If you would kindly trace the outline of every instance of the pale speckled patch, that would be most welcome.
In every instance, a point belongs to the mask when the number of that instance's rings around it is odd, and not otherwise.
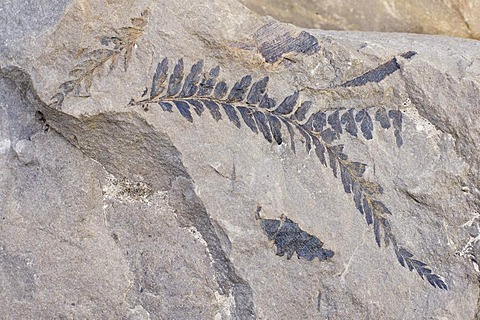
[[[119,180],[112,175],[110,175],[105,179],[105,184],[102,189],[102,192],[105,198],[111,199],[115,199],[124,202],[142,202],[149,203],[150,199],[154,192],[149,185],[143,182],[132,181],[126,178],[125,177]]]
[[[215,297],[217,301],[221,308],[221,310],[216,314],[214,319],[217,320],[226,319],[230,319],[231,317],[231,308],[235,305],[234,296],[230,294],[228,295],[222,295],[218,292],[215,292]]]
[[[430,137],[438,136],[441,132],[431,123],[426,119],[421,116],[416,108],[408,108],[403,110],[403,113],[414,121],[415,128],[417,131],[421,131],[424,132]]]
[[[8,139],[2,139],[4,140],[0,140],[0,154],[2,154],[7,153],[11,146],[11,141]]]

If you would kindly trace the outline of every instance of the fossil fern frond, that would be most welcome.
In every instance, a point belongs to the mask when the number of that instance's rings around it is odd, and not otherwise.
[[[117,30],[113,30],[114,35],[104,37],[99,41],[105,47],[88,51],[82,55],[82,61],[76,64],[69,72],[69,76],[71,79],[65,82],[60,85],[56,94],[52,97],[50,106],[55,108],[60,109],[66,96],[71,95],[88,97],[90,94],[90,89],[96,76],[100,75],[106,65],[110,71],[118,66],[120,60],[122,60],[124,70],[127,71],[128,64],[131,59],[133,49],[138,39],[142,34],[147,21],[146,18],[147,12],[145,11],[140,18],[131,18],[132,26],[124,27]]]
[[[383,193],[383,189],[378,183],[367,180],[364,176],[366,164],[349,160],[344,150],[344,144],[334,144],[345,132],[354,138],[359,138],[360,133],[366,141],[373,139],[375,122],[384,130],[392,129],[398,148],[403,144],[402,131],[402,113],[398,110],[387,110],[383,107],[358,109],[353,108],[314,112],[307,117],[313,104],[311,101],[301,101],[298,90],[286,97],[279,103],[268,95],[267,88],[269,78],[265,77],[254,82],[250,75],[246,75],[229,88],[226,82],[217,80],[221,69],[217,66],[203,73],[204,63],[202,59],[191,67],[189,73],[185,72],[183,59],[178,60],[169,75],[169,62],[166,58],[158,64],[149,89],[145,90],[141,99],[129,101],[131,106],[141,106],[146,110],[155,105],[166,111],[171,112],[175,109],[189,122],[195,121],[192,111],[199,117],[208,111],[214,120],[219,121],[226,115],[227,119],[238,128],[245,124],[255,134],[261,133],[264,139],[270,143],[283,144],[285,139],[282,127],[288,132],[290,148],[295,152],[295,134],[300,134],[303,139],[307,153],[313,150],[322,165],[331,169],[335,177],[340,176],[345,193],[351,194],[355,207],[364,217],[367,225],[372,225],[376,243],[380,247],[383,241],[385,246],[392,244],[399,263],[411,271],[415,270],[434,287],[448,289],[444,279],[437,275],[424,263],[413,258],[412,254],[398,244],[387,218],[392,213],[378,197]]]

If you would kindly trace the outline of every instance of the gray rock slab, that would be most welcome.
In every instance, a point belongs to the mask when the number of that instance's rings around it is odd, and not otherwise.
[[[90,0],[55,7],[49,27],[31,37],[26,29],[0,57],[0,281],[1,309],[5,318],[238,319],[469,319],[478,316],[479,164],[478,160],[480,59],[478,41],[415,35],[304,30],[252,14],[236,1],[170,2],[122,1],[106,3]],[[321,247],[332,252],[324,260],[312,257]]]

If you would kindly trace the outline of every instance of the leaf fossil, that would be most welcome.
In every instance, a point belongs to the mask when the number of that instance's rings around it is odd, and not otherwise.
[[[130,106],[141,106],[146,110],[155,104],[165,111],[172,112],[175,107],[188,122],[194,122],[192,111],[199,117],[208,111],[215,120],[219,121],[226,115],[229,121],[239,128],[244,125],[257,135],[260,131],[266,141],[280,145],[286,142],[282,128],[285,128],[289,136],[288,142],[295,153],[295,134],[299,133],[304,142],[307,153],[313,150],[321,163],[326,167],[330,167],[335,177],[340,177],[345,192],[351,194],[355,207],[365,218],[367,225],[373,225],[374,237],[378,246],[391,244],[400,264],[411,271],[415,270],[424,279],[436,288],[449,289],[442,276],[437,275],[424,263],[414,258],[412,254],[398,243],[387,218],[391,213],[385,204],[377,199],[384,189],[377,183],[367,180],[364,176],[366,164],[349,160],[342,144],[333,144],[342,135],[347,133],[356,139],[360,133],[367,141],[373,138],[374,123],[378,123],[380,128],[388,130],[392,127],[398,148],[404,143],[401,135],[402,125],[402,113],[397,110],[386,110],[385,108],[348,109],[315,112],[306,117],[312,105],[311,101],[300,102],[299,92],[294,92],[279,103],[267,95],[268,76],[254,82],[249,74],[236,82],[230,90],[225,82],[218,80],[220,68],[216,67],[202,74],[204,64],[202,60],[192,66],[186,75],[182,58],[174,65],[173,72],[168,76],[169,62],[166,58],[158,64],[148,93],[148,89],[142,94],[148,98],[130,101]],[[374,109],[374,113],[370,114],[370,109]]]
[[[147,22],[148,11],[144,11],[140,17],[131,19],[131,26],[124,27],[114,30],[114,35],[104,37],[99,41],[103,46],[102,48],[89,51],[83,54],[82,61],[76,64],[69,72],[70,79],[60,85],[55,95],[51,97],[51,102],[50,106],[60,110],[65,98],[69,95],[89,97],[90,93],[90,89],[96,76],[100,75],[105,66],[108,65],[110,71],[117,67],[121,58],[123,64],[124,70],[127,71],[129,61],[131,60],[133,48],[140,37]]]
[[[279,256],[287,255],[287,260],[290,260],[294,253],[297,253],[298,259],[304,259],[308,261],[311,261],[317,258],[321,261],[326,260],[334,256],[334,252],[331,250],[323,248],[323,242],[316,237],[302,230],[297,223],[286,217],[282,216],[281,220],[271,219],[264,219],[260,217],[261,206],[257,206],[256,217],[260,221],[261,225],[269,240],[273,241],[277,248],[276,254]]]

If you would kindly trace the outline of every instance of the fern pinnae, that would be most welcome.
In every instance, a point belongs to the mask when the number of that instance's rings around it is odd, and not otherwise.
[[[246,99],[246,103],[250,105],[255,105],[259,103],[261,101],[262,97],[265,93],[266,89],[269,79],[269,77],[264,77],[264,78],[254,83],[253,84],[250,90]]]
[[[232,105],[223,103],[222,106],[230,121],[235,124],[236,127],[239,128],[241,127],[241,123],[235,108]]]
[[[101,75],[102,70],[109,64],[109,71],[111,71],[117,66],[119,58],[123,55],[124,66],[124,70],[127,71],[128,64],[131,59],[134,46],[142,34],[147,22],[148,11],[143,11],[140,18],[131,18],[131,26],[121,28],[113,31],[116,35],[103,37],[100,42],[105,48],[96,49],[86,52],[80,62],[75,65],[68,75],[71,79],[61,84],[56,92],[51,98],[50,106],[56,108],[60,109],[66,97],[70,95],[86,97],[90,96],[90,90],[93,84],[94,78]],[[83,89],[84,93],[80,94]]]
[[[305,120],[306,116],[312,105],[313,104],[312,101],[305,101],[301,103],[301,104],[297,109],[293,115],[291,117],[292,120],[295,120],[300,122]]]
[[[161,63],[158,64],[154,75],[153,78],[150,91],[150,99],[153,99],[157,97],[164,89],[164,84],[167,78],[168,72],[168,59],[164,58]]]
[[[180,91],[182,87],[182,81],[184,77],[184,64],[183,59],[180,59],[175,66],[173,72],[170,76],[167,91],[168,96],[176,96]]]
[[[198,89],[198,83],[200,79],[200,74],[203,68],[204,63],[202,59],[195,64],[192,67],[190,72],[185,78],[183,87],[181,92],[179,96],[182,97],[190,97],[194,95],[197,91]]]
[[[274,99],[269,97],[267,92],[268,76],[252,83],[252,77],[247,75],[233,85],[230,90],[224,81],[217,81],[220,71],[219,67],[212,68],[207,74],[202,74],[204,64],[202,60],[194,64],[186,76],[184,72],[184,64],[182,58],[176,63],[167,83],[168,60],[164,59],[157,67],[153,77],[149,97],[138,101],[132,99],[130,105],[159,105],[163,111],[171,111],[174,106],[184,118],[193,123],[192,108],[199,117],[207,109],[216,121],[222,120],[222,109],[230,122],[239,128],[244,124],[254,133],[261,133],[266,141],[280,144],[284,142],[281,129],[283,124],[287,129],[292,149],[295,153],[294,133],[298,132],[302,136],[307,154],[313,149],[320,163],[331,168],[335,178],[339,175],[345,192],[351,195],[356,208],[364,217],[367,225],[372,225],[376,244],[381,247],[382,233],[385,246],[392,244],[399,263],[410,270],[414,270],[434,287],[448,289],[442,277],[434,274],[426,264],[414,258],[412,254],[398,244],[385,215],[391,215],[390,210],[377,197],[384,192],[381,186],[364,178],[366,164],[350,161],[343,150],[344,144],[334,144],[345,132],[357,138],[360,131],[366,140],[373,139],[374,119],[385,131],[393,126],[397,147],[401,146],[403,142],[401,135],[402,125],[402,115],[400,111],[377,108],[373,119],[369,112],[370,107],[356,111],[354,108],[315,112],[306,117],[312,106],[312,101],[299,102],[299,91],[294,92],[277,105]]]

